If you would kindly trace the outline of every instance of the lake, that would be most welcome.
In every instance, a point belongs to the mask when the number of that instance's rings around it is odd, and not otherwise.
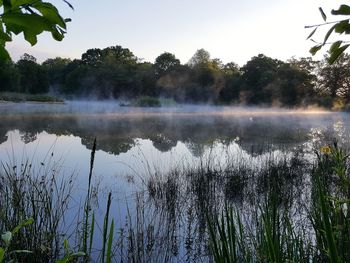
[[[12,103],[0,103],[0,161],[16,168],[29,161],[35,171],[55,171],[55,175],[63,180],[73,174],[74,184],[72,197],[66,217],[68,222],[62,223],[62,229],[78,220],[75,216],[76,210],[85,201],[93,139],[98,139],[92,178],[95,189],[94,209],[101,229],[108,193],[112,192],[111,218],[115,218],[119,234],[130,228],[131,223],[142,225],[147,233],[154,231],[157,225],[159,238],[163,230],[160,226],[165,223],[169,232],[169,215],[164,216],[161,202],[153,202],[149,199],[159,200],[165,197],[159,193],[162,182],[170,183],[165,179],[167,174],[202,167],[210,167],[215,171],[223,171],[229,166],[238,166],[243,163],[253,169],[259,169],[272,159],[276,162],[280,159],[291,159],[296,151],[312,163],[314,150],[337,140],[340,144],[348,145],[350,132],[350,114],[317,110],[290,110],[274,108],[267,108],[185,105],[173,107],[149,108],[121,107],[116,101],[97,102],[91,101],[69,101],[64,104]],[[189,219],[194,217],[191,205],[183,200],[187,209],[178,209],[188,212],[175,216],[184,220],[173,222],[173,232],[163,234],[170,239],[170,247],[163,247],[163,239],[157,243],[157,238],[152,244],[153,248],[158,246],[158,252],[138,256],[160,262],[166,259],[177,261],[196,261],[206,255],[205,248],[199,246],[196,239],[203,239],[198,234],[198,221]],[[118,258],[129,257],[127,249],[115,248]],[[99,250],[101,238],[95,237],[93,243]],[[196,227],[188,231],[188,222],[196,221]],[[184,189],[175,190],[183,195],[184,200],[188,194]],[[151,238],[142,237],[142,247],[148,247],[143,243]],[[169,250],[169,255],[163,255],[161,251]],[[139,207],[145,208],[140,215]],[[174,217],[175,210],[169,214]],[[152,231],[148,228],[152,225]]]

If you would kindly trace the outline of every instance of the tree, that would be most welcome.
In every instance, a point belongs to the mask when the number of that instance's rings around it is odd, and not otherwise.
[[[175,69],[180,66],[180,60],[175,57],[175,55],[168,52],[164,52],[163,54],[159,55],[156,59],[154,64],[155,70],[155,74],[158,76],[160,76],[170,71]]]
[[[93,48],[95,49],[90,49],[86,51],[86,52],[82,54],[81,59],[82,63],[89,66],[94,67],[95,67],[99,66],[102,62],[102,50],[97,48]]]
[[[5,47],[7,42],[12,41],[13,34],[18,35],[19,33],[23,33],[25,40],[29,42],[32,46],[37,43],[37,36],[45,31],[50,32],[52,36],[55,40],[60,41],[63,39],[66,32],[66,23],[70,21],[70,19],[63,19],[54,5],[48,2],[44,2],[41,0],[4,0],[0,2],[0,7],[2,11],[0,14],[0,59],[3,60],[11,59]],[[72,8],[72,5],[66,0],[62,0]]]
[[[68,72],[66,71],[67,65],[72,61],[69,59],[57,57],[52,59],[48,59],[42,63],[42,68],[46,71],[48,78],[49,83],[51,91],[59,92],[61,89],[65,80],[65,78]]]
[[[18,92],[19,90],[19,74],[18,70],[15,66],[12,61],[8,61],[0,60],[0,84],[1,82],[0,88],[0,92],[7,91]]]
[[[350,87],[350,56],[346,54],[342,54],[332,65],[327,64],[328,57],[325,57],[324,61],[319,64],[317,75],[317,80],[316,87],[318,92],[323,95],[327,95],[334,99],[338,97],[341,98],[349,97]]]
[[[235,63],[233,61],[222,66],[222,71],[224,76],[225,84],[223,88],[220,92],[219,95],[220,101],[222,101],[226,103],[236,101],[238,101],[239,97],[239,94],[242,80],[241,77],[241,72],[239,66]]]
[[[189,66],[193,68],[196,67],[206,65],[210,62],[210,53],[204,49],[200,49],[195,52],[195,53],[191,58],[188,63]]]
[[[16,64],[17,67],[20,74],[20,82],[21,86],[20,91],[25,93],[29,93],[33,94],[38,93],[46,93],[49,87],[47,75],[42,66],[36,63],[36,58],[28,54],[24,54],[21,58]]]
[[[266,103],[270,104],[272,100],[271,95],[271,90],[269,84],[276,78],[277,74],[278,68],[282,63],[281,61],[268,57],[262,54],[258,54],[260,55],[254,57],[249,61],[241,68],[242,72],[243,87],[242,88],[242,102],[255,104],[258,103]]]

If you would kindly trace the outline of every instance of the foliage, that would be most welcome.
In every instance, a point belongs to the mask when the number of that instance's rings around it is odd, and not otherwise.
[[[161,105],[159,99],[147,96],[142,96],[137,99],[135,103],[135,106],[142,107],[160,107]]]
[[[320,151],[316,151],[317,163],[313,170],[312,177],[312,186],[311,207],[308,213],[308,218],[315,235],[310,237],[314,240],[311,243],[307,233],[292,223],[295,219],[285,207],[278,202],[279,196],[278,191],[271,190],[266,202],[260,206],[257,215],[257,225],[252,229],[246,228],[242,222],[241,217],[236,211],[226,205],[223,213],[219,216],[209,214],[207,217],[211,248],[215,262],[337,262],[349,262],[350,230],[350,217],[348,210],[350,203],[350,181],[348,171],[348,153],[335,143],[334,146],[323,146]]]
[[[348,5],[342,4],[338,9],[334,9],[330,12],[332,16],[342,16],[341,19],[337,20],[333,22],[328,22],[327,19],[328,19],[326,14],[320,6],[319,10],[324,21],[324,23],[310,26],[306,26],[306,28],[313,28],[312,32],[309,34],[308,39],[310,39],[317,44],[310,49],[310,54],[314,55],[321,49],[326,45],[330,45],[328,52],[329,52],[329,56],[327,59],[330,64],[333,64],[339,57],[349,46],[348,41],[342,39],[332,42],[328,41],[333,33],[337,33],[339,38],[343,35],[347,35],[350,34],[350,25],[348,17],[350,16],[350,6]],[[319,42],[314,41],[314,40],[310,38],[314,35],[318,28],[327,26],[331,26],[330,27],[324,37],[323,41]],[[342,17],[345,16],[346,18]]]
[[[156,59],[154,64],[155,70],[155,74],[159,76],[160,76],[170,71],[175,69],[180,66],[180,60],[175,57],[175,55],[168,52],[164,52],[163,54],[159,55]]]
[[[9,261],[10,260],[12,261],[18,253],[32,253],[31,251],[20,249],[12,250],[11,252],[11,244],[14,236],[24,227],[33,224],[34,220],[31,218],[20,222],[12,231],[8,231],[4,232],[1,236],[1,240],[2,242],[5,246],[4,247],[0,247],[0,263]]]
[[[187,65],[181,65],[179,60],[171,53],[166,52],[157,57],[155,63],[142,62],[128,49],[117,45],[101,49],[89,49],[83,54],[81,59],[72,60],[57,57],[53,59],[49,59],[40,64],[36,62],[36,58],[28,54],[24,54],[18,62],[4,61],[0,64],[0,80],[2,80],[1,91],[18,92],[29,94],[48,94],[60,97],[100,99],[121,99],[125,101],[132,101],[136,98],[143,97],[164,98],[178,102],[230,104],[234,103],[256,105],[294,107],[314,105],[330,108],[344,109],[350,100],[348,56],[344,55],[338,62],[330,66],[325,59],[321,61],[313,61],[308,58],[292,59],[286,62],[274,59],[261,54],[253,57],[244,65],[240,67],[233,62],[223,64],[219,59],[211,58],[209,52],[202,49],[197,51]]]
[[[4,0],[0,2],[0,8],[2,8],[2,12],[0,14],[0,59],[2,60],[11,59],[5,47],[6,43],[12,41],[13,34],[18,35],[19,33],[23,33],[25,40],[29,42],[32,46],[37,43],[37,36],[45,31],[50,32],[52,36],[55,40],[60,41],[63,39],[66,32],[66,23],[70,21],[70,19],[63,19],[54,5],[48,2],[45,2],[41,0]],[[62,0],[65,2],[72,8],[71,4],[67,0]]]
[[[65,238],[63,247],[64,249],[64,256],[60,259],[56,260],[56,263],[64,263],[75,262],[77,258],[85,256],[85,253],[83,252],[72,252],[69,246],[69,243],[67,239],[66,240]]]

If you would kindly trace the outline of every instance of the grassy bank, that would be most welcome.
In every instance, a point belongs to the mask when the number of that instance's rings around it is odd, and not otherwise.
[[[36,102],[55,103],[63,103],[64,101],[63,99],[48,95],[44,94],[27,94],[23,93],[5,92],[1,92],[0,95],[0,101],[7,102]]]

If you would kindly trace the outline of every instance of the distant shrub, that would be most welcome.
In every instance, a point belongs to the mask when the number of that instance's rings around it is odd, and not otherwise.
[[[142,96],[138,98],[135,103],[135,106],[142,107],[160,107],[161,105],[160,100],[156,98],[147,96]]]

